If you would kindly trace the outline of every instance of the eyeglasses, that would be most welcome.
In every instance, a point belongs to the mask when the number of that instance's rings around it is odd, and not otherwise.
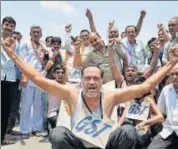
[[[168,24],[169,29],[171,27],[175,27],[177,25],[178,25],[178,24],[172,24]]]

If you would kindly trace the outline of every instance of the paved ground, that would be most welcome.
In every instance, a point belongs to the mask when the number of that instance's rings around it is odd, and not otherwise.
[[[51,149],[51,145],[48,140],[48,138],[40,137],[31,137],[30,139],[26,139],[24,140],[20,139],[20,136],[18,142],[14,143],[16,144],[3,146],[2,145],[1,149]],[[18,128],[15,129],[18,130]]]

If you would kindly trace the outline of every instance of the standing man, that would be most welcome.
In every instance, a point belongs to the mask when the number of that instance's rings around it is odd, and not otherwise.
[[[23,88],[21,105],[20,130],[23,139],[25,139],[29,138],[31,132],[34,135],[39,136],[39,133],[42,131],[43,127],[43,123],[42,104],[42,92],[39,87],[29,80],[22,73],[21,85],[22,83]],[[30,40],[22,45],[24,54],[24,61],[33,67],[36,71],[41,72],[42,72],[42,64],[44,56],[47,52],[44,48],[44,44],[40,40],[42,36],[42,30],[40,26],[32,26],[30,30]],[[33,104],[33,112],[31,117],[31,115],[32,106]]]
[[[124,46],[126,52],[128,56],[129,61],[129,65],[131,64],[136,66],[139,69],[137,70],[143,73],[148,67],[146,63],[147,58],[147,54],[146,49],[145,49],[143,44],[140,40],[136,39],[137,33],[137,28],[135,26],[131,25],[130,25],[126,27],[125,32],[127,37],[122,40],[122,42]]]
[[[20,44],[22,37],[21,33],[17,31],[14,31],[11,36],[16,40],[18,40],[16,41]]]
[[[175,66],[178,61],[178,49],[175,48],[170,50],[171,59],[168,63],[155,74],[150,77],[143,83],[138,85],[134,85],[123,89],[117,89],[113,91],[106,92],[102,92],[101,88],[102,86],[102,79],[103,73],[101,69],[97,66],[92,65],[85,67],[82,71],[82,81],[81,83],[82,87],[81,91],[45,78],[40,75],[36,70],[17,56],[14,52],[14,43],[13,39],[9,38],[3,42],[3,46],[7,54],[15,63],[19,68],[28,78],[47,91],[60,99],[68,102],[70,106],[71,112],[71,130],[64,127],[58,127],[53,130],[50,136],[50,140],[53,149],[74,149],[78,148],[83,149],[94,147],[93,142],[89,144],[87,138],[90,137],[91,140],[91,136],[85,138],[80,138],[80,135],[74,134],[74,132],[79,131],[85,131],[86,134],[90,134],[96,131],[98,123],[101,124],[103,119],[106,122],[111,119],[112,114],[114,106],[120,103],[128,101],[139,96],[141,96],[147,93],[158,84],[165,75]],[[112,131],[108,139],[104,142],[106,145],[105,149],[113,148],[117,148],[128,149],[134,147],[136,139],[136,133],[134,128],[129,125],[125,125]],[[111,129],[112,128],[111,123],[103,124]],[[96,134],[93,134],[93,138],[97,136]],[[101,134],[102,138],[106,137]],[[97,46],[101,45],[98,42]],[[84,119],[87,122],[83,122]],[[90,129],[94,127],[94,129]]]
[[[11,109],[11,102],[15,100],[16,100],[17,94],[17,89],[18,87],[16,81],[16,71],[14,62],[10,59],[9,58],[3,48],[2,46],[1,49],[1,122],[2,120],[1,127],[1,143],[4,144],[10,144],[15,143],[14,141],[10,140],[4,140],[4,136],[5,136],[8,124],[8,120]],[[2,23],[1,42],[3,42],[7,38],[11,36],[12,33],[15,29],[16,25],[16,21],[11,17],[5,17],[4,19],[3,17]],[[16,55],[19,55],[19,44],[16,43],[14,46]]]
[[[162,57],[163,64],[166,64],[169,60],[170,59],[169,56],[169,49],[170,49],[175,46],[178,46],[178,17],[174,17],[170,19],[168,23],[169,31],[171,35],[171,40],[164,46],[163,59]]]

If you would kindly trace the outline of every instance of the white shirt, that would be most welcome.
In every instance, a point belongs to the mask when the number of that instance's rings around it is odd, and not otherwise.
[[[61,102],[61,100],[60,100],[56,97],[50,94],[48,94],[48,113],[47,117],[49,118],[54,116],[57,115],[57,111],[59,111]]]
[[[176,133],[178,137],[178,94],[175,90],[173,84],[171,84],[164,87],[161,93],[158,101],[158,105],[163,113],[167,115],[165,122],[163,124],[163,128],[160,134],[164,139],[166,138],[174,132],[176,132]]]
[[[128,38],[124,38],[122,41],[124,47],[126,52],[127,52],[129,61],[129,65],[130,64],[137,66],[137,67],[140,72],[144,72],[149,66],[147,64],[147,53],[144,47],[144,45],[141,41],[136,39],[136,43],[133,45],[130,44],[128,40]]]

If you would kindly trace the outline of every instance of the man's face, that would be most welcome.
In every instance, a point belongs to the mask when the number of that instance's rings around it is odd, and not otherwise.
[[[165,40],[164,37],[164,33],[161,31],[159,31],[158,34],[158,38],[160,42],[163,42]]]
[[[52,38],[48,38],[46,43],[47,47],[51,47],[51,42]]]
[[[19,43],[20,43],[22,36],[19,34],[12,34],[12,38],[14,39]]]
[[[58,83],[63,83],[65,79],[65,73],[63,69],[58,69],[54,72],[56,73],[53,73],[53,75],[55,79]]]
[[[137,75],[137,70],[131,67],[127,67],[129,68],[126,68],[125,75],[126,80],[129,82],[133,82],[133,80]]]
[[[119,36],[118,29],[114,27],[110,29],[109,34],[109,38],[118,38]]]
[[[178,66],[176,67],[175,67],[171,70],[169,74],[169,79],[172,81],[170,82],[174,82],[172,83],[175,84],[178,89]]]
[[[37,28],[33,28],[31,31],[30,36],[31,34],[31,39],[35,41],[39,41],[42,36],[41,29]]]
[[[88,44],[89,40],[89,33],[85,31],[86,32],[82,32],[80,35],[80,37],[84,44],[87,42]]]
[[[125,32],[121,34],[121,39],[124,39],[126,36]]]
[[[135,40],[136,36],[136,32],[134,27],[128,27],[126,31],[126,35],[129,41],[130,40]]]
[[[102,81],[100,69],[96,67],[89,67],[85,69],[83,74],[82,81],[82,85],[85,96],[89,97],[90,98],[94,98],[99,96],[100,94],[101,87],[102,85]]]
[[[150,52],[154,52],[154,45],[156,41],[157,43],[157,40],[152,41],[149,45],[148,44]]]
[[[175,37],[177,32],[178,32],[178,21],[175,20],[177,19],[171,19],[168,23],[169,31],[171,35]]]
[[[3,23],[5,24],[2,24],[3,33],[10,35],[15,29],[15,25],[13,23],[5,22]]]
[[[59,51],[61,47],[61,44],[57,42],[53,42],[55,43],[51,44],[52,50],[57,51]]]
[[[103,43],[100,37],[95,33],[91,33],[89,37],[90,43],[96,50],[99,50],[103,45]]]

